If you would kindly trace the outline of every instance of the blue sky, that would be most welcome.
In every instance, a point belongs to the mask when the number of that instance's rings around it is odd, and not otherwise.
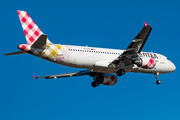
[[[177,0],[166,1],[168,0],[154,0],[148,1],[140,0],[136,1],[132,0],[56,0],[49,1],[45,0],[32,0],[26,1],[22,0],[10,1],[0,0],[1,25],[0,30],[2,43],[0,49],[1,64],[0,95],[0,120],[35,120],[40,119],[47,120],[51,119],[58,120],[70,120],[74,119],[83,120],[97,120],[101,119],[106,120],[153,120],[159,120],[160,119],[167,120],[171,119],[176,120],[180,120],[180,100],[179,61],[179,37],[180,19],[179,8],[180,2]],[[176,71],[169,74],[158,75],[163,84],[157,86],[155,77],[151,74],[129,73],[119,78],[117,84],[109,87],[101,85],[95,89],[91,87],[92,78],[88,76],[51,80],[39,79],[34,82],[33,74],[39,76],[72,72],[82,70],[58,65],[30,55],[4,56],[3,54],[11,52],[18,51],[17,46],[26,42],[16,10],[23,10],[27,11],[34,21],[53,43],[57,43],[83,46],[87,45],[97,47],[121,49],[125,49],[143,26],[143,20],[151,25],[153,29],[149,38],[143,50],[144,51],[160,53],[168,57],[176,66]]]

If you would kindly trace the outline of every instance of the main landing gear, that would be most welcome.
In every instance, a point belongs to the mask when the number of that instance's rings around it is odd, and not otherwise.
[[[91,84],[92,87],[95,87],[100,85],[99,81],[93,81]]]
[[[125,74],[125,70],[123,69],[119,69],[121,70],[118,70],[116,74],[118,75],[116,76],[120,76]]]
[[[95,75],[94,78],[94,80],[91,84],[92,87],[94,87],[98,86],[103,83],[104,79],[103,75]]]
[[[156,82],[157,86],[159,84],[161,84],[161,80],[158,80],[158,78],[159,72],[158,72],[153,75],[155,75],[157,80]]]

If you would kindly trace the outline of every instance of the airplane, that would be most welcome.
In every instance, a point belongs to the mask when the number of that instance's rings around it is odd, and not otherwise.
[[[18,47],[21,51],[10,53],[4,55],[11,55],[24,54],[28,53],[46,60],[62,65],[75,68],[79,68],[86,69],[81,71],[70,73],[61,74],[45,76],[40,76],[38,77],[34,75],[35,80],[38,78],[52,79],[68,77],[88,75],[93,77],[94,81],[91,84],[93,88],[101,84],[110,86],[116,84],[119,76],[126,75],[124,74],[130,72],[141,73],[145,73],[154,74],[156,78],[156,84],[160,84],[161,82],[158,77],[160,73],[161,74],[169,73],[175,71],[176,67],[166,56],[157,53],[149,52],[141,52],[153,28],[148,24],[144,22],[144,26],[141,30],[136,36],[125,50],[115,49],[110,49],[93,47],[83,46],[79,46],[56,44],[52,43],[47,37],[47,35],[43,33],[40,29],[31,18],[26,11],[17,10],[18,15],[24,32],[27,43],[18,45]]]

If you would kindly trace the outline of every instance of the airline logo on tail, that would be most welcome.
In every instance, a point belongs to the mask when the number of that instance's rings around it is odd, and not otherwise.
[[[62,45],[57,45],[52,43],[48,40],[47,35],[44,35],[42,31],[40,29],[31,18],[26,11],[19,11],[18,9],[18,15],[24,32],[27,43],[28,44],[22,44],[18,46],[19,49],[24,51],[32,53],[32,54],[37,56],[40,57],[54,61],[58,60],[62,62],[62,60],[61,56],[58,55],[58,51],[62,51],[60,53],[64,52],[65,51]]]
[[[27,51],[30,51],[31,46],[43,33],[31,18],[26,11],[23,11],[17,10],[20,21],[24,32],[25,36],[26,39],[28,44],[22,44],[18,46],[19,49]],[[48,39],[47,42],[47,43],[51,43]]]
[[[39,28],[34,22],[31,18],[27,13],[28,12],[23,11],[19,11],[18,9],[17,13],[18,11],[18,14],[23,30],[28,44],[30,45],[34,43],[34,41],[36,41],[38,37],[42,34],[42,32]]]

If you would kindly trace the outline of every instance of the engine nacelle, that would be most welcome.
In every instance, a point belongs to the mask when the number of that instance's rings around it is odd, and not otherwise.
[[[135,64],[139,67],[144,68],[151,69],[155,67],[156,63],[154,58],[145,57],[141,57],[141,58],[133,62]]]
[[[100,74],[102,75],[98,75],[96,78],[96,80],[98,80],[101,84],[108,85],[115,85],[117,82],[117,76],[116,75],[106,74]]]

